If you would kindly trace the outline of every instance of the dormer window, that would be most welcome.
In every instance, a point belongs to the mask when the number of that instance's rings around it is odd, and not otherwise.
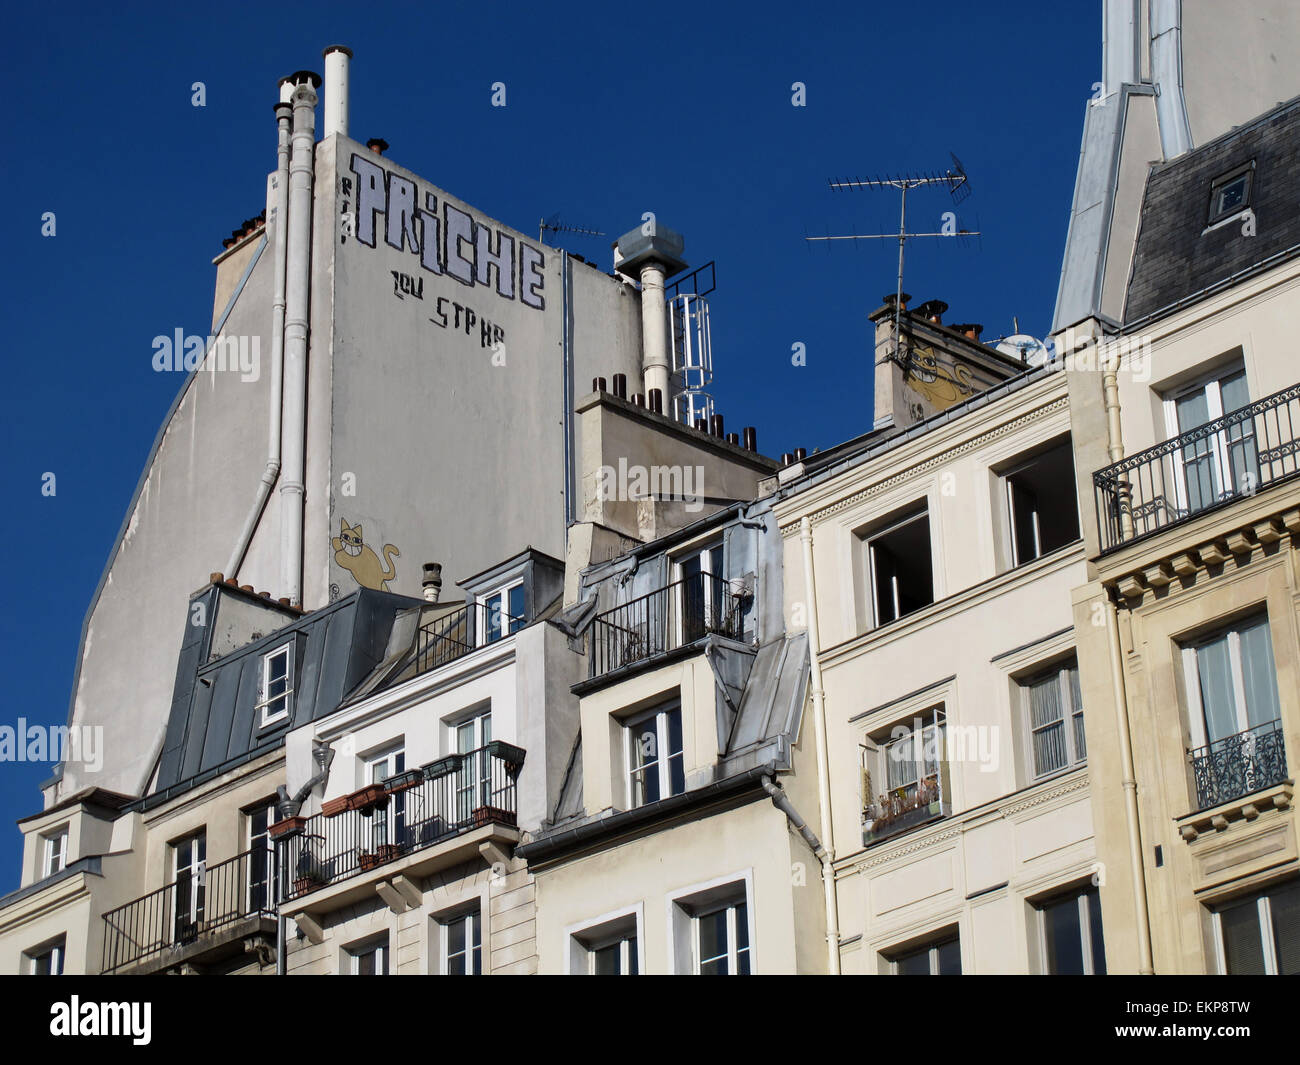
[[[43,859],[43,875],[48,878],[60,872],[66,867],[69,829],[65,825],[55,831],[43,837],[44,848]]]
[[[288,717],[293,689],[293,644],[287,644],[263,656],[257,708],[260,712],[262,728],[274,724]]]
[[[1212,225],[1229,217],[1236,216],[1250,207],[1254,166],[1253,161],[1246,166],[1233,171],[1214,180],[1211,191],[1209,215],[1207,224]]]
[[[491,644],[506,635],[514,633],[525,626],[525,591],[523,581],[518,581],[488,595],[480,597],[481,645]]]

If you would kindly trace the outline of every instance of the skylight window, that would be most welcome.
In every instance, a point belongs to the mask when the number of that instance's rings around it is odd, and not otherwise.
[[[1225,218],[1239,214],[1250,206],[1254,162],[1217,179],[1212,183],[1210,209],[1208,223],[1213,224]]]

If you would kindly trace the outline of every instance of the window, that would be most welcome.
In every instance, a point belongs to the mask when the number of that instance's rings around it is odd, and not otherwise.
[[[464,755],[456,781],[458,820],[462,822],[469,820],[477,807],[499,805],[493,802],[492,771],[492,760],[486,748],[493,738],[490,708],[463,720],[453,726],[455,752]]]
[[[1266,614],[1250,617],[1183,646],[1182,653],[1189,722],[1193,746],[1192,761],[1199,807],[1203,809],[1277,783],[1286,777],[1286,762],[1280,722],[1280,709],[1270,630]]]
[[[289,715],[291,698],[293,691],[293,673],[292,644],[287,644],[263,656],[258,707],[261,713],[261,726],[265,727],[284,719]]]
[[[1176,454],[1173,484],[1177,506],[1183,515],[1192,514],[1239,494],[1250,494],[1259,483],[1260,472],[1252,419],[1244,418],[1223,426],[1219,431],[1199,434],[1185,443]],[[1167,433],[1175,438],[1223,418],[1248,405],[1250,401],[1244,367],[1239,362],[1226,370],[1166,396],[1164,403]]]
[[[1077,663],[1073,661],[1048,671],[1022,683],[1030,751],[1030,766],[1033,777],[1040,778],[1082,763],[1086,760],[1086,744],[1083,709]]]
[[[480,612],[483,620],[481,644],[486,645],[501,639],[503,635],[513,634],[525,626],[525,604],[524,583],[520,581],[489,595],[480,598]]]
[[[923,946],[895,954],[889,959],[890,973],[896,975],[962,975],[959,937],[952,935]]]
[[[685,791],[681,704],[675,701],[629,718],[624,724],[626,763],[628,778],[628,802],[630,807],[642,806]]]
[[[172,844],[172,856],[174,880],[173,893],[173,906],[175,942],[183,944],[189,942],[198,934],[204,919],[206,895],[205,886],[206,837],[203,831]]]
[[[275,845],[268,832],[269,826],[279,820],[275,800],[267,800],[257,806],[244,811],[247,827],[248,869],[248,907],[251,912],[274,910],[280,896],[276,867]]]
[[[387,802],[375,808],[369,820],[370,850],[375,853],[382,846],[400,846],[406,842],[406,807],[407,793],[403,791],[390,796]],[[400,746],[367,758],[367,783],[373,784],[382,783],[389,777],[405,771],[405,760],[404,749]]]
[[[680,644],[685,645],[700,639],[708,633],[723,630],[728,619],[723,547],[721,543],[716,543],[675,561],[680,625]]]
[[[43,837],[42,873],[44,877],[50,877],[61,871],[66,867],[69,832],[66,825]]]
[[[385,936],[380,939],[364,944],[349,948],[347,952],[350,960],[350,974],[355,975],[389,975],[389,951],[387,937]]]
[[[640,967],[636,913],[630,913],[571,934],[571,973],[594,975],[638,975]]]
[[[930,533],[927,513],[919,513],[889,525],[865,538],[867,568],[871,591],[872,623],[876,626],[888,624],[933,602],[934,597]]]
[[[943,706],[935,706],[870,737],[863,746],[863,803],[864,843],[868,844],[946,816],[951,802],[944,750],[946,721]]]
[[[30,975],[63,975],[65,948],[65,940],[61,938],[56,941],[26,953],[27,970]]]
[[[1087,887],[1036,904],[1040,943],[1045,973],[1051,975],[1105,975],[1106,971],[1099,895],[1096,887]]]
[[[1011,559],[1014,566],[1023,565],[1079,539],[1079,527],[1072,447],[1068,439],[1003,473],[1007,501]]]
[[[469,912],[441,921],[442,973],[448,975],[480,975],[482,971],[481,964],[481,914],[477,908]]]
[[[749,975],[751,970],[747,903],[743,898],[727,904],[694,913],[692,919],[697,973],[703,975]]]
[[[1238,214],[1250,206],[1254,161],[1246,167],[1232,172],[1214,180],[1211,190],[1208,224],[1212,224],[1225,218]]]
[[[1300,881],[1295,880],[1219,907],[1213,915],[1215,935],[1220,956],[1220,971],[1229,975],[1300,975]]]

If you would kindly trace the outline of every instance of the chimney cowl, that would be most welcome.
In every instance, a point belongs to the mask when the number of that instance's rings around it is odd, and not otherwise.
[[[387,141],[382,138],[375,137],[367,140],[366,147],[377,155],[382,156],[390,147]]]

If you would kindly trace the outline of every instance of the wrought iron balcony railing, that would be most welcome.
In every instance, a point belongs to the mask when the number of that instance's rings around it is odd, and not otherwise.
[[[1278,784],[1288,779],[1282,724],[1279,719],[1220,740],[1190,752],[1198,809],[1208,809]]]
[[[1103,553],[1237,500],[1300,475],[1300,383],[1095,472],[1094,490]]]
[[[273,857],[267,848],[250,850],[211,867],[201,866],[167,885],[104,914],[103,973],[113,973],[144,962],[164,959],[169,954],[190,956],[192,949],[240,920],[275,916]]]
[[[421,674],[436,669],[469,653],[478,647],[487,645],[517,631],[526,623],[525,619],[508,615],[497,608],[484,603],[464,606],[427,622],[419,628],[414,657],[414,673]]]
[[[517,824],[517,779],[526,753],[520,748],[496,740],[475,751],[448,756],[424,767],[400,773],[379,784],[353,794],[338,812],[331,810],[293,823],[275,826],[277,854],[285,899],[292,899],[394,861],[488,824]]]
[[[740,640],[743,633],[743,616],[740,597],[733,593],[727,580],[705,573],[700,573],[670,584],[602,613],[594,619],[591,636],[591,676],[595,677],[688,646],[712,633]]]

